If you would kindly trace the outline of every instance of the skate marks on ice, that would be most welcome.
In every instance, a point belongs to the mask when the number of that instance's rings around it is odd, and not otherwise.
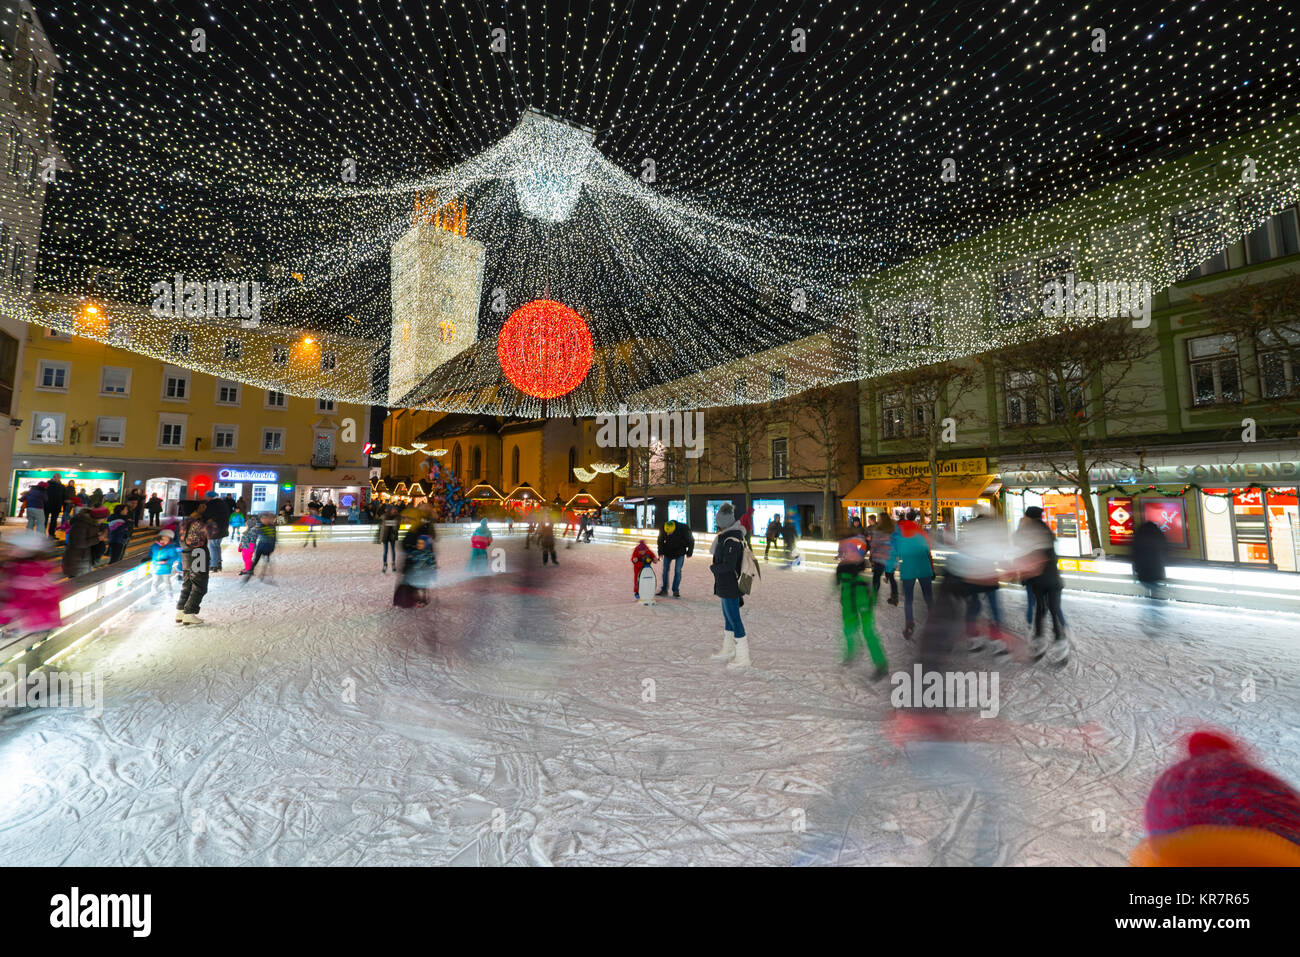
[[[378,574],[378,547],[357,544],[286,554],[274,589],[215,575],[201,628],[175,629],[169,608],[140,609],[108,637],[70,655],[66,669],[105,672],[106,711],[98,720],[55,709],[0,718],[0,813],[0,848],[33,863],[480,864],[772,863],[929,864],[1122,863],[1132,846],[1149,783],[1168,758],[1174,732],[1193,717],[1235,729],[1295,777],[1294,703],[1300,695],[1287,624],[1260,619],[1249,640],[1241,638],[1241,619],[1192,616],[1178,638],[1147,639],[1119,608],[1066,598],[1076,650],[1065,669],[1007,668],[1000,718],[977,723],[970,740],[948,748],[895,738],[887,685],[837,665],[839,616],[820,574],[773,571],[744,609],[757,667],[739,675],[710,660],[722,622],[704,558],[688,560],[681,599],[635,606],[627,589],[627,549],[595,545],[565,549],[558,569],[506,538],[507,573],[469,578],[457,540],[441,541],[439,581],[428,609],[392,609],[393,577]],[[892,662],[905,660],[900,609],[881,606],[881,630]],[[1237,688],[1246,669],[1256,676],[1258,703],[1242,703]]]

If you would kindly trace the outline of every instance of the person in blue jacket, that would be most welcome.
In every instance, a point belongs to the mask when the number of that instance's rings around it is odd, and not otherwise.
[[[151,547],[149,573],[151,577],[151,597],[156,600],[161,594],[164,584],[169,598],[173,592],[173,577],[180,567],[180,550],[174,539],[174,532],[170,529],[164,529]]]
[[[932,606],[932,582],[934,575],[930,547],[919,525],[915,520],[915,513],[910,512],[908,518],[898,522],[895,532],[891,536],[891,554],[888,566],[889,571],[899,570],[903,590],[905,621],[904,636],[910,638],[915,630],[913,608],[915,586],[919,584],[928,611]]]

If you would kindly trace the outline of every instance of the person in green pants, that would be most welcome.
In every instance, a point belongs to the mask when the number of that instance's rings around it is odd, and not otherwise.
[[[865,645],[875,667],[872,680],[878,680],[887,674],[887,663],[874,621],[875,592],[869,581],[861,577],[867,566],[866,540],[859,536],[851,536],[841,542],[835,580],[839,587],[843,629],[846,646],[843,662],[847,665],[854,660],[861,645]]]

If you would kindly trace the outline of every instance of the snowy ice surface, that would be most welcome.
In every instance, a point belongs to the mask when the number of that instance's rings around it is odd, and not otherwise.
[[[1000,716],[971,721],[973,744],[925,744],[900,738],[888,681],[871,683],[868,664],[840,666],[839,610],[827,573],[769,568],[744,610],[755,668],[738,675],[708,657],[720,644],[722,619],[703,554],[686,561],[682,600],[633,603],[628,547],[598,544],[559,548],[560,566],[544,568],[518,535],[506,541],[505,573],[466,579],[467,541],[443,540],[436,604],[418,611],[392,608],[393,574],[381,575],[379,545],[341,544],[277,550],[272,581],[239,585],[233,549],[203,605],[204,626],[175,626],[170,606],[138,606],[104,636],[66,656],[59,669],[104,674],[106,705],[99,718],[68,708],[13,710],[0,717],[0,853],[5,861],[38,864],[965,864],[1122,864],[1141,835],[1141,809],[1154,776],[1177,757],[1178,735],[1209,722],[1242,736],[1271,770],[1300,781],[1300,622],[1284,615],[1180,606],[1169,637],[1145,638],[1132,600],[1066,593],[1075,653],[1065,668],[1002,666]],[[901,610],[881,603],[881,628],[893,664],[908,665]],[[1023,632],[1023,600],[1019,590],[1003,590],[1004,605]],[[992,659],[974,655],[972,667],[996,667]]]

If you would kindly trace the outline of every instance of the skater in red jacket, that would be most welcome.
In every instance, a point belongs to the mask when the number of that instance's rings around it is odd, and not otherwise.
[[[647,545],[643,538],[635,548],[630,559],[633,565],[634,583],[634,599],[639,600],[639,577],[643,568],[658,561],[655,554]]]

